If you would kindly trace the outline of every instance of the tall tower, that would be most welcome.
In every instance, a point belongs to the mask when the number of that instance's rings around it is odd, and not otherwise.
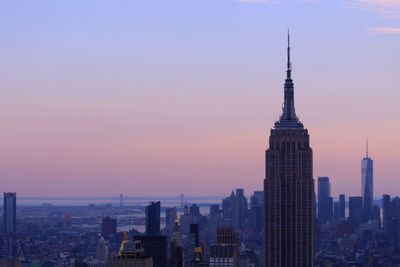
[[[148,206],[146,206],[145,210],[146,230],[146,235],[159,235],[160,233],[160,213],[161,205],[160,201],[156,202],[150,202]]]
[[[294,98],[294,87],[291,75],[292,68],[290,58],[290,42],[288,33],[287,64],[287,75],[284,87],[284,98],[283,113],[270,132],[269,147],[266,153],[266,174],[264,182],[265,214],[265,267],[297,266],[306,267],[313,266],[314,256],[314,202],[315,198],[313,172],[312,150],[310,146],[308,131],[299,120],[295,113]]]
[[[329,177],[319,177],[318,180],[318,221],[320,224],[324,224],[328,222],[333,222],[333,199],[331,196],[331,186],[329,181]]]
[[[16,232],[16,193],[14,193],[4,192],[3,198],[4,200],[3,204],[4,208],[4,216],[3,214],[4,222],[4,232],[7,234],[15,234]]]
[[[366,154],[364,158],[362,159],[361,164],[361,186],[362,192],[361,192],[363,204],[363,220],[364,222],[369,220],[373,205],[373,160],[369,157],[368,152],[368,140],[366,140]]]

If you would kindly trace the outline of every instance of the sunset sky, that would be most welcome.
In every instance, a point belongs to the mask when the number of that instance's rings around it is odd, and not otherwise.
[[[314,176],[330,176],[333,194],[360,195],[361,173],[360,161],[365,154],[365,140],[368,135],[371,156],[374,161],[375,199],[384,193],[399,194],[400,184],[400,0],[236,0],[68,0],[0,0],[0,191],[15,191],[20,196],[110,196],[122,193],[131,196],[179,195],[228,195],[233,188],[244,187],[247,195],[254,190],[262,190],[264,175],[264,156],[270,129],[281,113],[286,60],[286,31],[290,27],[292,46],[293,76],[295,86],[296,112],[309,131],[314,155]]]

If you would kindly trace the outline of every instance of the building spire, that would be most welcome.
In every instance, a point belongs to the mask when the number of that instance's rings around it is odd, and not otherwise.
[[[366,137],[366,158],[368,158],[368,137]]]
[[[292,69],[290,57],[290,33],[288,28],[288,34],[287,39],[288,43],[287,52],[287,78],[290,79],[291,77],[291,71]]]
[[[284,101],[282,114],[279,121],[275,125],[276,128],[302,128],[303,126],[299,121],[298,117],[297,117],[295,112],[294,97],[294,86],[293,81],[291,77],[292,65],[290,57],[290,34],[288,29],[287,38],[287,76],[284,85]]]

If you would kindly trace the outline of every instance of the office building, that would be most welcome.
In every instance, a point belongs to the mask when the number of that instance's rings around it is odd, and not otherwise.
[[[369,220],[373,205],[373,160],[369,157],[368,152],[368,142],[367,140],[366,151],[366,156],[362,159],[361,164],[361,182],[363,206],[363,222],[365,222]]]
[[[283,113],[270,132],[269,147],[266,153],[266,174],[264,182],[265,212],[265,266],[314,266],[314,225],[315,211],[314,204],[315,200],[312,151],[308,131],[299,120],[295,113],[294,96],[294,87],[292,77],[292,68],[290,58],[290,48],[288,35],[287,62],[287,75],[284,87],[284,96]]]
[[[169,263],[169,267],[183,267],[184,265],[183,250],[183,246],[181,234],[180,229],[179,220],[175,220],[173,234],[172,240],[170,243],[170,252]]]
[[[175,226],[175,222],[177,219],[177,208],[175,207],[171,207],[173,208],[167,208],[165,211],[165,217],[166,215],[165,221],[166,229],[168,240],[169,241],[170,241],[173,235],[174,230]]]
[[[339,209],[340,217],[341,219],[345,219],[346,215],[346,199],[344,194],[340,194],[339,197],[339,207],[340,205]]]
[[[389,221],[390,220],[392,216],[390,208],[391,206],[391,199],[390,195],[384,194],[382,198],[382,202],[383,216],[383,228],[385,228],[385,223]]]
[[[3,209],[4,215],[3,213],[4,225],[4,232],[7,234],[15,234],[16,232],[16,193],[9,193],[5,192],[3,196],[4,196]]]
[[[146,234],[149,235],[159,235],[160,233],[160,213],[161,205],[160,201],[156,202],[150,202],[148,206],[147,206],[145,210],[146,230]]]
[[[363,220],[363,201],[362,197],[358,196],[352,196],[354,197],[349,197],[349,221],[352,225],[357,226],[361,224]]]
[[[317,201],[318,207],[318,220],[319,224],[325,224],[333,221],[332,216],[333,218],[333,200],[331,196],[331,186],[328,177],[319,177],[318,180],[318,203]]]

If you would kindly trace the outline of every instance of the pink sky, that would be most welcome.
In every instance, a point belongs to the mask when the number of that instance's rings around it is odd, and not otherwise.
[[[398,71],[400,67],[400,34],[397,34],[399,7],[388,1],[353,1],[354,7],[321,1],[312,2],[284,1],[280,4],[242,3],[238,1],[205,1],[163,1],[156,8],[149,3],[101,2],[96,7],[72,1],[64,6],[49,1],[41,5],[23,4],[7,4],[0,12],[0,146],[0,188],[4,191],[15,191],[22,196],[61,196],[162,195],[227,195],[233,188],[244,187],[247,193],[262,189],[264,174],[264,156],[270,129],[280,114],[285,73],[285,36],[287,25],[292,25],[293,61],[296,105],[297,113],[309,131],[314,152],[314,175],[331,177],[333,194],[360,195],[360,162],[365,152],[365,137],[370,139],[370,155],[374,160],[376,198],[383,193],[398,194],[400,166],[397,162],[399,150],[400,115]],[[381,13],[371,11],[377,4]]]

